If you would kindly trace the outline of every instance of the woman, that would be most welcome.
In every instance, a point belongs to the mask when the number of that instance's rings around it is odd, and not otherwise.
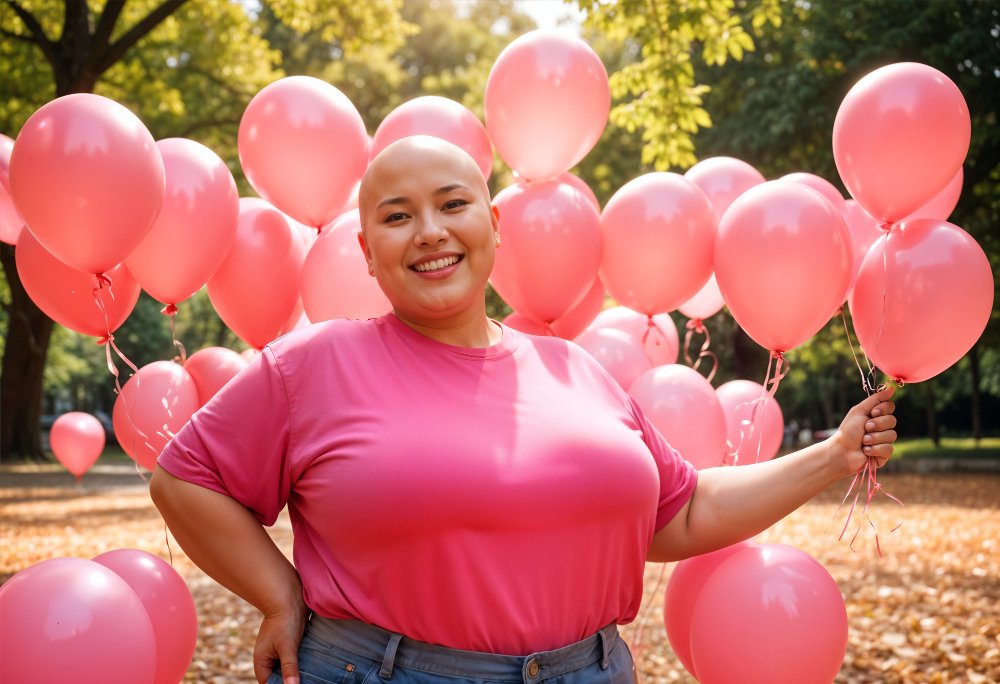
[[[855,406],[831,439],[775,461],[752,466],[696,471],[668,446],[624,392],[580,349],[559,339],[526,337],[487,318],[483,293],[500,240],[500,220],[476,163],[463,151],[435,138],[414,137],[389,145],[371,164],[361,187],[362,248],[373,275],[393,305],[393,314],[367,321],[332,321],[280,338],[190,421],[165,449],[152,482],[152,497],[185,552],[208,573],[264,614],[253,655],[258,682],[326,681],[469,682],[630,682],[632,660],[615,627],[634,619],[641,599],[643,563],[687,558],[752,537],[873,457],[882,465],[891,455],[895,421],[890,389]],[[294,567],[275,546],[260,525],[271,524],[287,502],[294,531]]]

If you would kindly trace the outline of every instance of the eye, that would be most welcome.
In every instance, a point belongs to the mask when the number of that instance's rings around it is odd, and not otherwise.
[[[407,219],[407,215],[401,212],[393,212],[385,217],[383,220],[384,223],[393,223],[401,221]]]
[[[456,209],[468,204],[467,200],[461,199],[451,199],[446,202],[443,206],[443,210],[449,210]]]

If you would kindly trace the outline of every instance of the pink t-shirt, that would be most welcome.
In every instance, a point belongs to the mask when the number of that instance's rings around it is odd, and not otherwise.
[[[269,526],[287,503],[294,532],[293,554],[309,608],[329,618],[354,618],[423,641],[462,649],[519,655],[563,646],[587,637],[610,622],[628,623],[635,617],[641,600],[644,560],[653,532],[667,523],[692,495],[697,473],[661,437],[622,390],[585,351],[560,339],[528,336],[503,326],[502,341],[487,349],[467,349],[432,341],[391,315],[367,321],[331,321],[294,332],[272,343],[171,441],[158,463],[176,477],[233,496]]]

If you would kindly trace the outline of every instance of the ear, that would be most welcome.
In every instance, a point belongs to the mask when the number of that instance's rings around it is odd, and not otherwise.
[[[365,239],[364,231],[363,230],[357,234],[358,242],[361,249],[367,262],[369,275],[374,276],[374,269],[370,252]]]
[[[500,214],[499,209],[494,203],[491,207],[491,219],[492,229],[496,238],[499,239],[500,231],[500,227],[499,223],[500,219]]]

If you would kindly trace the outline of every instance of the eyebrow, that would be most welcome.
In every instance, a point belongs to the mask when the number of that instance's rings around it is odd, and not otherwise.
[[[469,187],[461,183],[452,183],[436,189],[433,193],[435,196],[445,194],[457,189],[462,189],[471,191]],[[410,202],[409,198],[402,196],[389,198],[383,200],[377,205],[376,209],[380,209],[385,206],[389,205],[404,204]]]

